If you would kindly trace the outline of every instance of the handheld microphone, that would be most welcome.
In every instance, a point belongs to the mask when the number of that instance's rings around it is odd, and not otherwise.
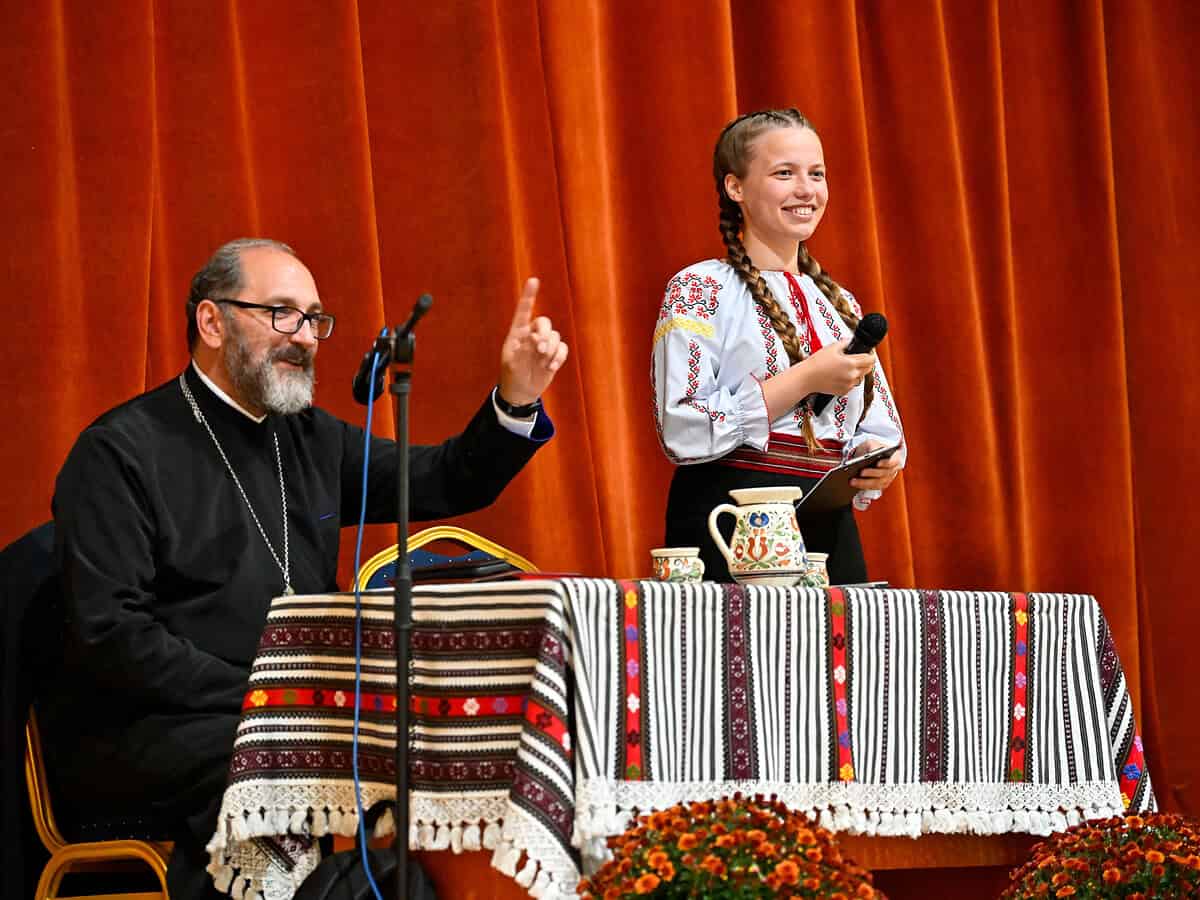
[[[869,313],[861,319],[849,344],[844,351],[847,354],[861,354],[871,352],[883,339],[887,332],[888,324],[886,318],[880,313]],[[812,395],[811,408],[814,414],[819,416],[832,399],[832,395],[821,393]]]
[[[363,405],[367,405],[372,395],[377,400],[382,394],[387,365],[391,362],[398,342],[410,339],[411,333],[420,319],[432,307],[433,299],[427,292],[419,297],[408,320],[392,335],[385,327],[364,356],[352,383],[352,394],[355,401]],[[371,376],[373,368],[375,373],[373,389]]]

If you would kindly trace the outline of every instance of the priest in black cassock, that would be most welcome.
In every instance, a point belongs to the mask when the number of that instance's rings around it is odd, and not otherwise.
[[[335,591],[340,528],[357,522],[362,495],[363,430],[312,406],[315,352],[333,330],[334,318],[322,305],[313,276],[286,244],[244,238],[221,247],[193,279],[185,310],[192,361],[178,377],[104,414],[81,434],[59,474],[53,503],[58,557],[63,577],[66,665],[39,707],[57,793],[79,819],[150,818],[177,842],[168,876],[172,900],[215,895],[206,875],[204,845],[213,832],[248,677],[270,600],[281,593]],[[547,318],[531,316],[537,281],[529,280],[502,346],[498,384],[461,433],[437,446],[413,447],[410,454],[411,517],[417,521],[461,514],[489,505],[554,431],[538,400],[566,358],[567,348]],[[370,523],[396,520],[395,443],[372,437],[366,510]]]

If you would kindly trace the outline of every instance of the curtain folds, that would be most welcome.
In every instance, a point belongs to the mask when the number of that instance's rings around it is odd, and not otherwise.
[[[1142,722],[1161,800],[1200,813],[1200,724],[1188,713],[1194,666],[1182,646],[1197,627],[1191,538],[1200,533],[1200,507],[1189,497],[1197,456],[1189,438],[1200,400],[1190,385],[1200,213],[1192,163],[1200,153],[1200,121],[1194,113],[1200,14],[1191,0],[1015,0],[919,4],[458,0],[408,12],[389,2],[108,0],[98,4],[7,4],[0,39],[0,140],[8,237],[0,251],[10,287],[0,375],[10,427],[0,441],[4,542],[48,518],[54,477],[77,433],[102,411],[173,376],[186,361],[183,304],[190,276],[218,243],[243,234],[285,239],[310,266],[339,332],[320,352],[318,403],[359,422],[348,382],[376,330],[404,319],[418,293],[432,292],[436,306],[420,327],[413,387],[413,440],[431,442],[461,427],[496,379],[499,343],[526,275],[543,279],[538,305],[571,343],[571,359],[547,396],[559,435],[495,506],[463,521],[550,569],[628,577],[648,573],[648,548],[659,544],[670,468],[654,436],[648,381],[650,337],[667,278],[692,261],[721,254],[710,155],[719,128],[739,111],[796,104],[822,133],[832,203],[810,249],[830,273],[893,324],[882,351],[910,441],[908,471],[861,520],[872,575],[902,586],[1055,590],[1095,593],[1112,625]],[[392,412],[380,404],[376,429],[390,432]],[[393,537],[372,528],[376,548]]]

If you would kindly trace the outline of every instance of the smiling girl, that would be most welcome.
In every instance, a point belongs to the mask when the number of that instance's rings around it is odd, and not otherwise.
[[[797,109],[762,110],[739,117],[724,128],[714,151],[714,172],[726,258],[699,262],[676,274],[668,283],[654,335],[652,386],[659,439],[669,459],[677,464],[668,499],[665,543],[669,546],[699,545],[709,578],[728,581],[728,567],[707,533],[708,512],[736,488],[788,485],[808,486],[849,456],[902,441],[901,423],[876,355],[843,352],[862,314],[859,304],[824,271],[805,246],[823,217],[829,194],[822,145],[814,129]],[[827,554],[832,584],[866,581],[867,572],[853,511],[848,507],[800,521],[807,549]],[[862,510],[892,482],[905,462],[906,447],[850,482],[860,491],[853,504]],[[812,412],[809,397],[820,392],[834,397],[818,416]]]

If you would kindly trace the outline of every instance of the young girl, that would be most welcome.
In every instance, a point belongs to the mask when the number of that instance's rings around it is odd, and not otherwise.
[[[729,580],[728,567],[708,533],[707,514],[735,488],[784,485],[811,487],[822,474],[852,455],[903,441],[900,420],[876,355],[843,353],[863,312],[853,297],[826,274],[804,245],[821,220],[829,196],[821,142],[809,122],[795,109],[757,111],[734,120],[721,132],[714,154],[714,170],[726,259],[702,261],[679,272],[668,283],[654,336],[652,387],[659,438],[666,454],[677,466],[668,495],[666,545],[700,545],[708,579]],[[865,563],[853,511],[848,507],[800,521],[807,550],[827,553],[831,584],[866,581]],[[863,471],[851,484],[860,490],[853,505],[862,510],[894,480],[905,460],[904,446],[895,455]],[[834,397],[817,416],[811,408],[811,395],[823,393]]]

